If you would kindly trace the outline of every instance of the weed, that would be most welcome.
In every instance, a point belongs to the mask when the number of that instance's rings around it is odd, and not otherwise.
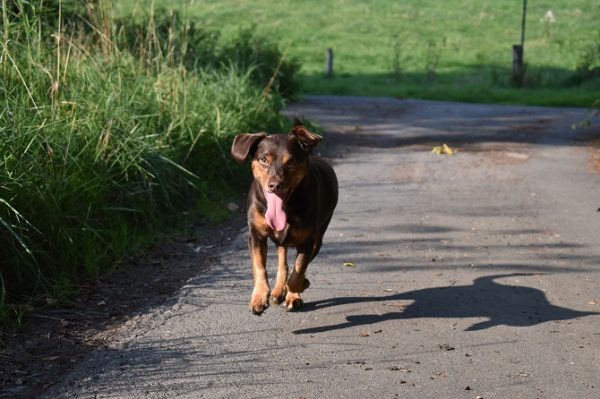
[[[545,42],[550,42],[553,37],[553,26],[556,22],[555,16],[552,10],[548,10],[540,20],[542,27],[542,40]]]
[[[425,73],[425,78],[427,83],[431,83],[435,80],[440,62],[442,52],[446,47],[446,39],[444,36],[439,43],[435,40],[431,39],[427,41],[427,45],[425,53],[425,63],[424,67]]]
[[[401,76],[402,72],[402,56],[403,58],[402,49],[403,41],[401,35],[397,33],[393,38],[392,45],[392,54],[391,63],[392,73],[393,77],[396,82],[400,81]]]
[[[579,84],[587,80],[598,78],[600,78],[600,28],[595,33],[595,38],[584,47],[576,66],[576,72],[573,78],[574,82]]]

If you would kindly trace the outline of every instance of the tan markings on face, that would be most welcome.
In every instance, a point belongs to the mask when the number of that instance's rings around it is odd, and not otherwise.
[[[259,184],[264,187],[269,183],[269,175],[271,168],[276,167],[276,173],[284,177],[283,185],[286,190],[295,187],[306,175],[306,162],[299,162],[293,158],[293,154],[288,151],[283,151],[279,154],[270,154],[260,155],[252,161],[252,169],[254,178],[258,180]]]
[[[284,152],[281,158],[281,161],[283,165],[286,165],[288,162],[292,157],[292,156],[288,151]]]
[[[252,169],[253,175],[259,182],[262,187],[267,183],[268,177],[268,168],[266,165],[272,165],[273,159],[272,155],[265,155],[262,163],[261,160],[262,156],[252,161]],[[265,162],[266,160],[266,164],[265,166]]]

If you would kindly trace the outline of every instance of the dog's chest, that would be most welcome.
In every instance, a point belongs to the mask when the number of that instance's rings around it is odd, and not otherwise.
[[[270,236],[276,244],[288,247],[299,245],[307,241],[313,232],[313,229],[309,226],[303,223],[295,217],[289,217],[287,226],[281,231],[275,231],[271,229]]]

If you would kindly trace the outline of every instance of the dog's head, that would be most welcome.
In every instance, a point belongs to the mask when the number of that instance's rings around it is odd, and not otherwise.
[[[308,159],[312,149],[322,140],[321,136],[311,132],[297,121],[289,134],[266,135],[265,133],[245,134],[239,134],[234,139],[231,151],[232,157],[238,162],[243,162],[248,156],[252,156],[252,169],[254,177],[262,187],[265,193],[273,193],[280,197],[285,199],[299,182],[304,178],[308,165]]]
[[[311,151],[322,139],[322,137],[309,131],[301,124],[297,122],[289,134],[266,135],[265,133],[243,134],[235,136],[231,151],[232,157],[238,162],[243,162],[248,156],[252,156],[252,171],[255,179],[262,189],[267,205],[267,210],[265,216],[269,225],[276,231],[284,230],[286,223],[286,216],[283,209],[287,200],[298,185],[304,178],[308,169],[308,162]]]

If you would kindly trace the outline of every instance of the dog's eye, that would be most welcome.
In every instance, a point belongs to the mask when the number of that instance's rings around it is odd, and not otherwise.
[[[295,167],[296,163],[293,159],[291,159],[287,161],[285,165],[287,167],[285,168],[290,168],[290,169]]]
[[[263,156],[259,158],[259,162],[263,165],[265,165],[265,166],[269,164],[268,159],[264,156]]]

